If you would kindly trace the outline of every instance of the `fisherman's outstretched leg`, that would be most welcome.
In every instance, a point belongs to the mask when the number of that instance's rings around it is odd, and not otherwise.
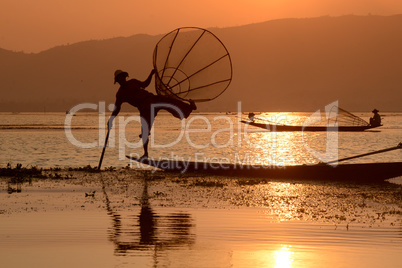
[[[187,118],[188,118],[192,111],[196,110],[198,108],[197,107],[194,102],[195,101],[189,100],[189,103],[176,99],[158,95],[155,99],[157,103],[156,105],[159,109],[163,109],[167,111],[173,115],[175,117],[180,119]]]

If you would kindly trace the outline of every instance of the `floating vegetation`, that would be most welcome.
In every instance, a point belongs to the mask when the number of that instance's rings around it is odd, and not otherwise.
[[[153,193],[155,197],[165,197],[169,195],[163,192],[157,191]]]
[[[74,167],[64,168],[56,167],[45,169],[34,166],[30,166],[24,167],[21,163],[17,163],[14,168],[9,162],[6,167],[0,167],[0,177],[5,177],[9,179],[9,183],[16,184],[18,183],[31,182],[32,178],[43,179],[76,179],[72,174],[65,174],[65,173],[77,171],[79,172],[96,173],[100,171],[96,168],[89,165],[82,167]],[[107,171],[114,171],[118,170],[112,166],[105,169]]]
[[[22,191],[21,188],[21,183],[17,183],[16,186],[16,188],[15,188],[10,185],[10,181],[7,186],[7,190],[8,194],[16,193],[20,193]]]
[[[95,173],[100,172],[98,168],[96,167],[92,167],[91,165],[87,165],[87,166],[75,168],[72,167],[68,168],[68,171],[82,171],[86,172]]]
[[[255,179],[245,180],[239,179],[238,181],[237,179],[237,184],[241,186],[250,185],[266,184],[267,182],[266,180],[262,179]]]
[[[172,181],[173,183],[182,184],[187,184],[188,183],[188,179],[186,178],[182,179],[176,178],[178,179],[173,179]]]
[[[62,180],[75,179],[75,177],[71,174],[62,174],[55,172],[57,173],[51,173],[47,175],[47,178],[54,179]]]
[[[195,186],[208,187],[224,187],[225,185],[224,183],[217,181],[200,180],[197,179],[191,186]]]
[[[8,163],[6,168],[0,168],[0,176],[3,177],[9,177],[13,178],[18,182],[22,182],[24,178],[30,177],[34,177],[43,178],[44,176],[42,172],[43,171],[42,169],[35,166],[31,166],[30,168],[26,167],[24,167],[19,163],[13,168],[10,163]]]
[[[96,190],[95,192],[95,190],[89,193],[85,193],[85,197],[95,197]]]
[[[110,167],[106,167],[105,170],[108,171],[114,171],[118,168],[111,166]]]

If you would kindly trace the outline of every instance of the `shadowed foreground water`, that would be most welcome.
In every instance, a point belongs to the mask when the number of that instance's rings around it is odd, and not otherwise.
[[[402,190],[400,185],[388,183],[378,184],[341,184],[334,182],[308,182],[220,178],[173,176],[162,173],[126,170],[119,170],[111,172],[94,173],[57,171],[59,179],[33,179],[20,185],[20,192],[6,193],[8,178],[1,178],[0,239],[1,267],[399,267],[402,263]]]

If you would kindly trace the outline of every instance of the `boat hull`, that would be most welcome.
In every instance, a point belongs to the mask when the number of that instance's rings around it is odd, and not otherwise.
[[[374,127],[369,125],[365,126],[340,126],[336,127],[316,126],[303,126],[281,125],[267,124],[241,120],[243,121],[240,121],[245,124],[265,129],[274,132],[298,131],[337,131],[348,132],[346,131],[355,132],[364,131],[369,129],[376,128]]]
[[[287,179],[320,180],[360,181],[365,182],[380,182],[386,179],[402,176],[402,162],[378,163],[351,164],[329,165],[324,164],[312,165],[278,166],[250,165],[219,163],[182,161],[180,160],[167,160],[139,159],[128,156],[126,157],[140,163],[170,172],[197,175],[207,175],[231,177],[254,177],[272,179],[276,178]]]

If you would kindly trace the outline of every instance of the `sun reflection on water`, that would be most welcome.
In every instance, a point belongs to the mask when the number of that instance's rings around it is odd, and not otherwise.
[[[311,164],[315,164],[319,161],[315,156],[311,154],[310,150],[317,151],[322,153],[326,152],[327,137],[326,133],[305,132],[299,131],[293,132],[257,131],[252,128],[245,130],[250,131],[247,135],[248,148],[254,157],[256,164],[283,166],[288,165]],[[275,124],[279,125],[283,124],[288,125],[303,125],[304,121],[309,117],[309,113],[260,113],[256,120],[263,123]]]
[[[288,165],[309,164],[313,164],[317,162],[317,159],[307,151],[306,147],[312,148],[319,151],[325,150],[326,139],[326,135],[322,133],[317,134],[313,133],[304,134],[301,132],[274,132],[263,131],[259,132],[251,132],[247,134],[247,147],[243,148],[242,149],[244,153],[250,153],[255,164],[282,166]]]
[[[290,251],[290,246],[284,246],[279,250],[274,252],[275,260],[275,268],[288,268],[292,267],[292,263],[293,259],[292,257],[293,253],[294,252]]]

